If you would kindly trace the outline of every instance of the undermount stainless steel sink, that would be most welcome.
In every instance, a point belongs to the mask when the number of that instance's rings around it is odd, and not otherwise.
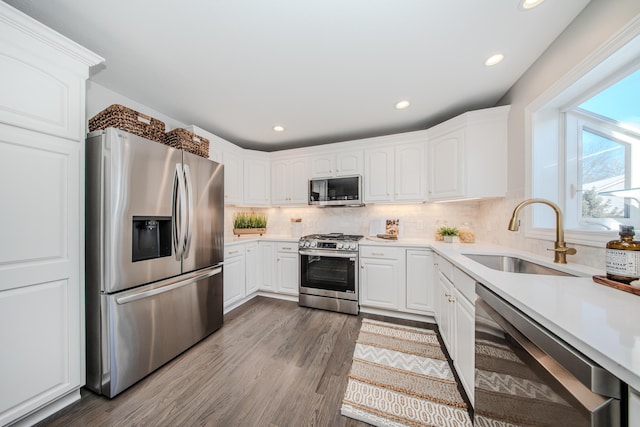
[[[575,275],[548,267],[516,257],[501,255],[475,254],[463,254],[464,256],[489,268],[500,271],[518,273],[529,274],[550,275],[576,277]]]

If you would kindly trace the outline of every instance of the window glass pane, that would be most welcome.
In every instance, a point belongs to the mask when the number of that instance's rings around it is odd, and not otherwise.
[[[623,124],[640,129],[640,69],[634,73],[581,104],[579,107],[585,110],[590,111],[601,116],[610,118]]]
[[[582,193],[582,218],[621,218],[626,217],[624,199],[617,197],[607,197],[599,196],[597,192],[615,190],[625,188],[626,175],[625,170],[625,162],[626,150],[625,145],[584,129],[582,133],[581,166],[581,174],[580,178]]]

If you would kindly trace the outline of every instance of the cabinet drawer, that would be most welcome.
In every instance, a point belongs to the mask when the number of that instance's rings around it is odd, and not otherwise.
[[[296,242],[278,242],[277,245],[277,251],[280,252],[286,252],[297,253],[298,251],[298,243]]]
[[[375,246],[360,246],[360,256],[367,258],[375,258],[396,259],[400,259],[403,257],[404,249],[400,248],[389,247]]]
[[[475,280],[459,269],[454,267],[453,276],[453,282],[462,295],[464,295],[469,302],[473,305],[475,304],[476,295],[475,292]]]
[[[452,263],[441,257],[438,257],[438,270],[446,277],[452,282],[455,283],[453,272],[455,268]]]
[[[245,247],[242,245],[233,245],[235,246],[225,247],[224,259],[225,258],[226,259],[243,255],[245,251]]]

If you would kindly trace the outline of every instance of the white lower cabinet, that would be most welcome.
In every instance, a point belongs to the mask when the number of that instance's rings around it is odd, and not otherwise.
[[[434,292],[433,279],[434,255],[431,250],[406,249],[406,291],[405,306],[407,310],[415,311],[423,313],[433,313],[434,309]]]
[[[245,285],[246,295],[249,295],[258,291],[260,285],[259,280],[259,271],[260,267],[259,258],[259,251],[257,242],[246,244],[245,251]]]
[[[299,281],[299,264],[298,247],[296,242],[289,242],[285,243],[277,243],[276,263],[277,292],[294,295],[298,295],[299,291],[298,283]]]
[[[454,366],[459,376],[461,382],[472,404],[474,403],[474,396],[475,334],[475,310],[473,304],[466,299],[463,294],[454,288],[453,297],[455,324],[454,349],[455,351]]]
[[[451,302],[453,290],[453,284],[444,276],[442,272],[438,271],[437,275],[436,300],[437,307],[436,310],[436,317],[441,336],[448,351],[453,358],[453,339],[452,335],[455,329],[455,319],[453,315],[453,306]]]
[[[468,293],[465,288],[459,289],[458,282],[463,286],[467,286],[472,279],[455,267],[448,261],[438,256],[436,261],[438,284],[436,294],[436,317],[441,335],[466,393],[472,404],[474,397],[475,333],[475,309],[472,301],[467,298]]]
[[[433,315],[435,306],[434,295],[434,252],[427,249],[414,249],[381,245],[377,246],[366,246],[360,245],[360,307],[380,309],[426,316]]]
[[[245,285],[246,276],[245,263],[245,249],[243,245],[234,245],[225,249],[224,272],[223,300],[225,309],[240,301],[246,296]]]
[[[260,254],[258,242],[255,241],[242,244],[225,245],[224,275],[224,291],[223,296],[225,312],[235,307],[244,300],[257,292],[260,287],[260,278],[262,266],[260,260]]]
[[[298,295],[299,289],[298,285],[299,279],[299,265],[298,246],[297,241],[282,241],[278,242],[270,241],[261,241],[259,244],[260,269],[259,274],[259,290],[266,292],[287,295]]]
[[[404,250],[400,248],[366,246],[360,248],[360,305],[364,307],[370,307],[391,310],[400,310],[400,301],[404,295],[403,287],[404,281]]]

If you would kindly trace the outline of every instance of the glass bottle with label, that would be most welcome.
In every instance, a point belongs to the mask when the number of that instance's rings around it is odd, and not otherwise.
[[[606,246],[606,275],[608,279],[624,283],[636,285],[635,281],[640,281],[640,241],[632,240],[635,234],[633,226],[624,225],[620,225],[620,232],[619,230],[620,239],[608,242]]]

